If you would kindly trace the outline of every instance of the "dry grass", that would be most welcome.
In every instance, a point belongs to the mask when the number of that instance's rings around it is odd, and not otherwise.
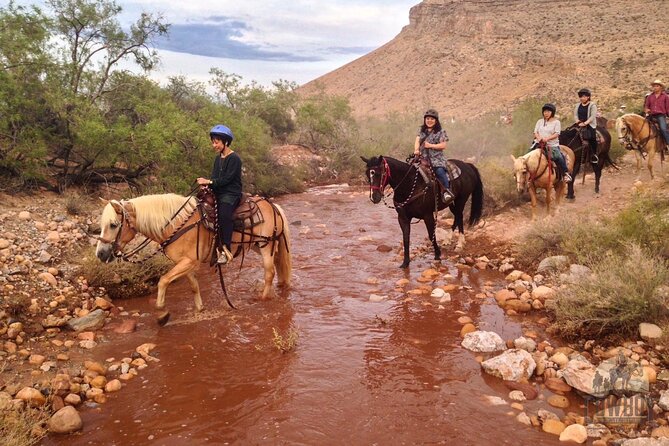
[[[283,353],[286,353],[291,351],[296,347],[299,336],[297,329],[291,324],[288,328],[286,332],[282,334],[276,328],[272,328],[273,334],[273,338],[272,340],[275,348]]]
[[[0,411],[0,438],[2,438],[2,444],[6,446],[30,446],[38,444],[46,434],[46,423],[51,415],[46,408],[33,408],[27,407],[18,411],[12,410],[4,410]]]
[[[146,295],[153,291],[161,275],[165,274],[174,264],[163,255],[159,254],[154,257],[141,263],[132,263],[120,261],[116,261],[109,263],[103,263],[93,256],[85,258],[81,267],[81,274],[85,276],[89,284],[96,287],[104,287],[111,299],[120,299],[136,297]]]
[[[504,165],[504,159],[496,158],[487,158],[478,163],[477,167],[481,175],[484,186],[484,194],[485,210],[486,214],[498,211],[508,205],[519,205],[521,202],[521,198],[517,191],[515,179],[512,174],[512,168]]]

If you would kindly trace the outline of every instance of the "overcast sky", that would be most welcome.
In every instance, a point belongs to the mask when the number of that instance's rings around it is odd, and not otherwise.
[[[171,26],[169,38],[157,42],[162,63],[158,71],[150,75],[160,81],[174,75],[184,75],[193,80],[209,80],[208,70],[216,66],[229,73],[238,73],[247,82],[254,80],[268,86],[272,80],[285,79],[302,84],[339,67],[367,53],[389,41],[408,23],[409,9],[420,0],[263,0],[232,1],[192,0],[116,0],[123,9],[120,21],[125,26],[136,20],[142,11],[162,14]],[[35,4],[43,6],[45,1],[17,0],[21,4]],[[0,0],[3,7],[9,0]]]

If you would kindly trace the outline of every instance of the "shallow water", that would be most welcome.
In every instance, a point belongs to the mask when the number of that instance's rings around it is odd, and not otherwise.
[[[250,254],[241,273],[238,268],[226,271],[228,288],[238,310],[228,310],[213,271],[203,269],[199,275],[206,310],[195,317],[189,284],[184,280],[169,287],[166,302],[174,318],[165,328],[157,328],[153,316],[145,317],[134,334],[120,335],[105,330],[107,341],[94,352],[99,359],[126,357],[144,341],[157,344],[154,354],[159,358],[105,404],[83,410],[84,432],[66,437],[49,436],[43,444],[60,445],[340,444],[370,445],[435,444],[481,445],[494,444],[558,444],[558,438],[519,424],[510,405],[493,406],[487,396],[507,397],[509,391],[501,381],[483,374],[473,354],[460,347],[458,316],[469,315],[480,329],[496,331],[506,340],[521,335],[520,322],[507,318],[492,300],[475,298],[488,282],[501,282],[504,277],[493,272],[462,271],[449,262],[433,262],[430,255],[418,255],[407,272],[399,269],[398,248],[401,238],[394,211],[368,201],[365,191],[333,186],[279,199],[292,223],[293,288],[267,303],[254,300],[259,294],[262,274],[257,255]],[[431,285],[454,283],[472,288],[452,292],[452,300],[439,309],[436,300],[424,295],[407,301],[407,295],[394,287],[397,279],[409,278],[408,290],[422,285],[416,281],[423,270],[435,266],[454,277]],[[274,330],[284,337],[292,326],[300,333],[296,350],[283,354],[273,345]],[[116,303],[129,310],[152,311],[147,297]],[[427,240],[423,224],[413,226],[413,247]],[[370,293],[389,296],[379,303],[368,302]],[[545,402],[525,402],[526,410],[546,407]],[[391,253],[376,251],[380,244],[394,247]]]

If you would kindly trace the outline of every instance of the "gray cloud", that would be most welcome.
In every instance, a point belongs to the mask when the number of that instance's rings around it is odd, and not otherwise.
[[[174,24],[170,28],[168,37],[157,39],[155,43],[157,48],[166,50],[203,56],[250,60],[301,62],[322,61],[323,57],[296,54],[288,52],[274,51],[269,51],[258,45],[247,44],[234,39],[241,37],[243,31],[249,29],[248,25],[243,22],[222,16],[208,17],[207,21],[216,23],[198,23]]]

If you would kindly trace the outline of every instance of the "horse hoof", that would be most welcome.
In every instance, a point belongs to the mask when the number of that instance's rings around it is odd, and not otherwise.
[[[170,313],[167,311],[164,312],[158,316],[157,320],[158,324],[162,327],[163,326],[168,322],[170,317]]]
[[[409,264],[407,261],[406,263],[402,263],[399,267],[399,268],[404,269],[408,268]]]
[[[571,197],[566,197],[566,200],[571,201],[575,201],[575,196]]]

